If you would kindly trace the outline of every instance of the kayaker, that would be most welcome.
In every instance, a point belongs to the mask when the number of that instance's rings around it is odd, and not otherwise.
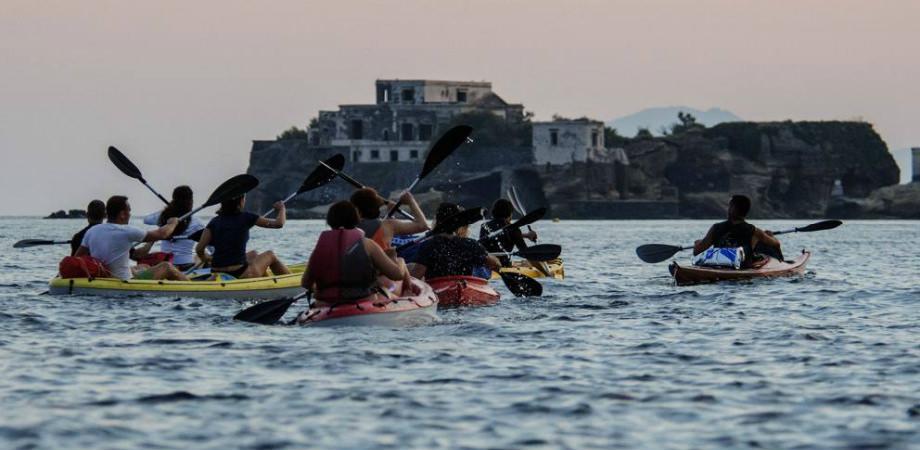
[[[260,253],[253,251],[247,252],[247,244],[250,236],[249,231],[253,226],[276,229],[282,228],[286,221],[286,211],[284,203],[278,200],[273,206],[277,214],[274,218],[268,218],[244,211],[245,195],[222,202],[216,216],[206,226],[196,247],[196,253],[203,263],[210,264],[212,272],[222,272],[237,278],[253,278],[266,276],[269,267],[274,275],[291,274],[290,270],[271,250]],[[209,245],[213,246],[213,255],[208,255],[205,250]]]
[[[133,278],[140,279],[148,279],[189,280],[184,274],[167,261],[148,268],[142,268],[133,274],[129,254],[134,244],[141,242],[150,242],[167,239],[172,235],[178,223],[175,218],[169,219],[162,227],[149,231],[127,225],[130,219],[131,208],[127,197],[117,195],[109,198],[105,206],[107,223],[94,226],[87,231],[82,240],[81,245],[74,256],[88,255],[101,261],[109,271],[113,277],[125,280]]]
[[[764,250],[771,249],[782,262],[781,244],[770,231],[762,230],[746,222],[746,217],[751,207],[751,200],[745,195],[733,195],[729,203],[727,220],[713,225],[703,239],[694,242],[694,256],[711,247],[742,247],[744,252],[744,259],[742,263],[742,268],[750,268],[756,258],[753,250]]]
[[[70,242],[71,248],[71,256],[75,255],[81,244],[84,236],[88,230],[94,226],[102,223],[106,216],[106,204],[100,200],[92,200],[87,207],[87,217],[88,225],[79,231],[72,237]]]
[[[436,235],[426,242],[422,243],[413,270],[413,276],[420,278],[433,278],[458,275],[473,276],[477,268],[485,266],[497,272],[501,267],[501,263],[496,257],[489,255],[486,250],[478,241],[468,238],[469,231],[467,225],[453,230],[448,230],[444,233]],[[441,223],[448,218],[463,211],[460,206],[452,203],[443,203],[439,206],[436,216],[436,222]]]
[[[358,211],[350,201],[340,201],[331,206],[327,213],[326,221],[330,229],[322,232],[312,252],[301,282],[303,287],[313,291],[315,299],[328,303],[344,303],[369,296],[378,284],[378,273],[390,280],[407,282],[410,276],[402,258],[393,259],[385,253],[381,247],[371,239],[366,238],[363,231],[357,228],[360,220]],[[400,292],[392,292],[398,296]]]
[[[394,252],[389,252],[394,235],[411,235],[429,230],[427,221],[417,202],[411,193],[406,192],[401,196],[400,201],[409,207],[410,213],[416,218],[412,221],[389,218],[380,219],[380,209],[388,202],[372,188],[363,188],[355,191],[351,196],[350,201],[358,211],[360,218],[358,228],[364,231],[366,237],[372,240],[392,256],[396,256]]]
[[[491,233],[510,224],[514,210],[512,204],[509,200],[500,198],[493,203],[491,211],[492,219],[484,223],[480,229],[480,243],[490,252],[502,252],[511,253],[516,246],[520,250],[526,250],[527,246],[524,237],[536,242],[537,234],[533,231],[523,232],[518,228],[506,229],[494,236],[488,237]],[[511,267],[511,257],[502,254],[499,259],[504,267]]]
[[[203,229],[204,225],[197,217],[193,216],[181,222],[177,226],[172,239],[160,241],[160,251],[173,254],[173,264],[179,269],[184,271],[196,265],[195,241],[189,238],[189,236]],[[173,191],[170,203],[161,211],[150,214],[143,219],[145,224],[162,226],[170,217],[180,217],[193,209],[193,190],[188,186],[183,185],[176,187]]]

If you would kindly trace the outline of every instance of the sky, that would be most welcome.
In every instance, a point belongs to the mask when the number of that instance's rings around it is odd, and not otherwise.
[[[142,185],[116,171],[104,154],[112,144],[132,158],[152,185],[167,196],[176,184],[190,184],[202,201],[222,180],[247,170],[251,140],[272,139],[285,128],[304,125],[319,111],[347,103],[373,103],[376,78],[419,78],[492,81],[494,90],[509,102],[521,102],[541,120],[557,114],[608,120],[652,106],[686,105],[702,109],[721,106],[748,120],[809,120],[860,119],[872,122],[892,151],[920,144],[920,0],[790,0],[598,1],[492,0],[438,1],[234,1],[62,1],[0,0],[0,215],[38,215],[59,209],[82,208],[92,198],[104,199],[115,193],[129,195],[136,211],[152,211],[160,204]]]

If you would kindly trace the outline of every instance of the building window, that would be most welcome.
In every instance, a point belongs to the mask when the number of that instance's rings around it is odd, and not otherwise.
[[[591,146],[596,148],[598,145],[598,133],[597,131],[593,131],[591,135]]]
[[[352,156],[353,163],[354,162],[359,162],[361,157],[361,151],[353,151]]]
[[[370,159],[373,160],[379,160],[380,158],[380,154],[379,150],[371,150],[370,153]]]
[[[398,150],[391,150],[390,153],[390,161],[393,162],[399,161],[399,154]]]
[[[401,125],[402,137],[402,141],[411,141],[415,140],[414,133],[414,129],[413,124],[409,123],[405,123]]]
[[[460,103],[466,103],[467,101],[467,91],[463,90],[458,90],[457,93],[457,102]]]
[[[414,89],[405,89],[401,90],[402,98],[403,103],[413,103],[414,101],[415,93]]]
[[[390,90],[389,88],[385,88],[383,91],[382,96],[383,103],[389,103],[389,98]]]
[[[352,139],[358,140],[363,139],[363,120],[351,120],[351,132],[350,134]]]
[[[382,137],[383,141],[389,141],[389,131],[390,130],[384,129],[382,133]]]
[[[550,130],[550,143],[553,147],[558,145],[558,130]]]
[[[430,124],[419,124],[419,140],[423,141],[427,141],[431,139],[433,126]]]
[[[415,160],[417,160],[419,157],[419,151],[417,150],[411,150],[410,153],[410,159]]]

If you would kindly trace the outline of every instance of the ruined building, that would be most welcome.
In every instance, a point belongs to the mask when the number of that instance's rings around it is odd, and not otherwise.
[[[375,104],[341,105],[337,111],[320,111],[315,125],[308,130],[311,145],[319,147],[330,147],[337,152],[347,155],[352,162],[369,163],[419,160],[431,140],[443,132],[443,128],[455,115],[475,111],[487,111],[508,120],[521,121],[524,117],[524,107],[520,104],[510,104],[494,93],[490,82],[418,80],[392,80],[376,80],[376,100]]]

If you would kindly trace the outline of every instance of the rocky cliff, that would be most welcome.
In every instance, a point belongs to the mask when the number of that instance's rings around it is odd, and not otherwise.
[[[588,162],[548,167],[534,167],[529,147],[465,144],[414,191],[426,195],[429,211],[442,199],[486,207],[514,183],[528,207],[549,206],[554,216],[565,218],[722,218],[729,195],[741,192],[753,197],[755,218],[824,217],[828,212],[847,211],[858,217],[869,208],[884,209],[886,194],[873,192],[898,182],[899,171],[885,144],[870,124],[859,122],[733,122],[706,128],[701,126],[665,137],[628,140],[623,147],[629,164]],[[260,188],[250,196],[249,204],[259,212],[297,187],[316,162],[335,153],[332,148],[312,147],[302,140],[256,141],[251,152],[249,172],[261,180]],[[365,184],[389,194],[400,192],[419,173],[420,162],[353,163],[347,162],[345,171]],[[291,203],[293,216],[310,217],[308,209],[347,197],[354,188],[337,179],[323,188],[301,195]],[[832,204],[832,192],[837,181],[843,189],[837,197],[848,199],[847,209],[841,209],[839,198]],[[883,213],[864,215],[890,217],[891,207]],[[906,218],[917,212],[900,215]]]

